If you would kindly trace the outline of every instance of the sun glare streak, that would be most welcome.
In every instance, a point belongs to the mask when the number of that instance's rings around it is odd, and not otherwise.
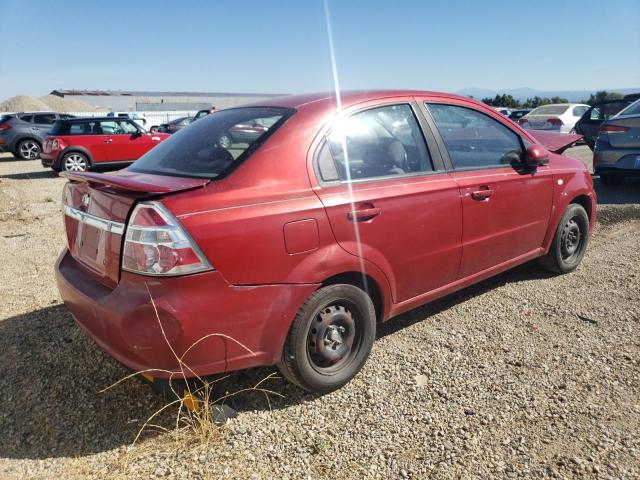
[[[368,287],[361,240],[359,225],[355,212],[356,212],[355,202],[351,177],[349,158],[346,139],[346,129],[340,129],[340,140],[344,154],[346,175],[350,207],[352,214],[355,239],[358,257],[360,264],[360,270],[365,291],[368,293]],[[338,73],[333,38],[328,0],[324,0],[324,6],[325,16],[329,45],[335,94],[336,98],[336,112],[339,116],[342,112],[342,105]]]

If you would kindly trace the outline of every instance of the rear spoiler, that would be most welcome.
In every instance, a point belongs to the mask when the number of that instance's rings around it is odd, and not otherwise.
[[[140,193],[152,193],[157,194],[174,192],[192,189],[206,185],[211,180],[204,178],[198,178],[178,177],[132,172],[124,170],[108,174],[91,172],[63,172],[59,175],[75,182],[85,182],[97,186],[105,186],[120,191]]]
[[[584,137],[582,135],[540,131],[541,130],[526,130],[528,134],[534,138],[537,142],[545,147],[551,152],[560,154],[577,143],[577,142]]]

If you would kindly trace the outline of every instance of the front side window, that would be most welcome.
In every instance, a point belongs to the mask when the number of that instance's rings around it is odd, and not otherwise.
[[[201,119],[188,128],[182,129],[168,139],[159,144],[135,162],[129,169],[138,172],[191,177],[213,178],[225,175],[248,157],[296,111],[292,109],[275,107],[244,107],[218,111]]]
[[[318,170],[323,181],[341,180],[346,181],[391,176],[416,174],[433,171],[431,159],[422,132],[411,107],[405,104],[374,108],[354,114],[338,121],[326,138],[326,142],[318,152]]]
[[[112,120],[108,121],[103,121],[99,122],[99,128],[101,132],[97,134],[111,135],[130,135],[138,132],[138,129],[130,122],[126,120]]]
[[[601,119],[601,111],[599,107],[593,107],[590,109],[589,118],[591,120],[597,120]]]
[[[470,108],[453,105],[441,104],[427,104],[428,108],[433,117],[439,132],[444,142],[455,169],[474,169],[509,165],[520,159],[523,151],[519,136],[501,123],[485,114]]]

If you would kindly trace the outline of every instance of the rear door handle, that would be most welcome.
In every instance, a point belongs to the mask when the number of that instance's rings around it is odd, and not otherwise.
[[[368,208],[350,211],[347,214],[347,218],[351,221],[355,221],[360,222],[367,221],[377,216],[381,213],[381,209],[376,207]]]
[[[103,141],[106,143],[110,143],[114,140],[110,138],[106,139]]]
[[[488,188],[482,188],[482,189],[474,191],[471,193],[471,197],[476,200],[484,200],[490,198],[494,192],[492,189]]]

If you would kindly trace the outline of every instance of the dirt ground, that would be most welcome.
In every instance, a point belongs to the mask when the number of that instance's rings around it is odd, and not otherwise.
[[[341,390],[322,397],[310,396],[276,378],[267,384],[284,398],[253,393],[236,396],[229,404],[240,413],[206,442],[155,431],[147,432],[136,446],[130,446],[143,422],[165,403],[160,396],[139,380],[127,381],[104,393],[98,392],[129,372],[96,347],[77,327],[58,296],[52,267],[64,244],[60,197],[64,180],[35,162],[18,161],[7,155],[0,155],[0,364],[4,376],[0,392],[0,478],[426,478],[550,477],[561,478],[639,478],[640,470],[640,180],[615,188],[597,184],[600,219],[581,268],[566,276],[552,276],[528,264],[382,324],[370,360],[355,380]],[[219,393],[238,391],[275,372],[271,368],[235,373],[215,386]],[[568,152],[588,164],[592,155],[584,146]],[[172,426],[172,412],[159,416],[159,425]]]

